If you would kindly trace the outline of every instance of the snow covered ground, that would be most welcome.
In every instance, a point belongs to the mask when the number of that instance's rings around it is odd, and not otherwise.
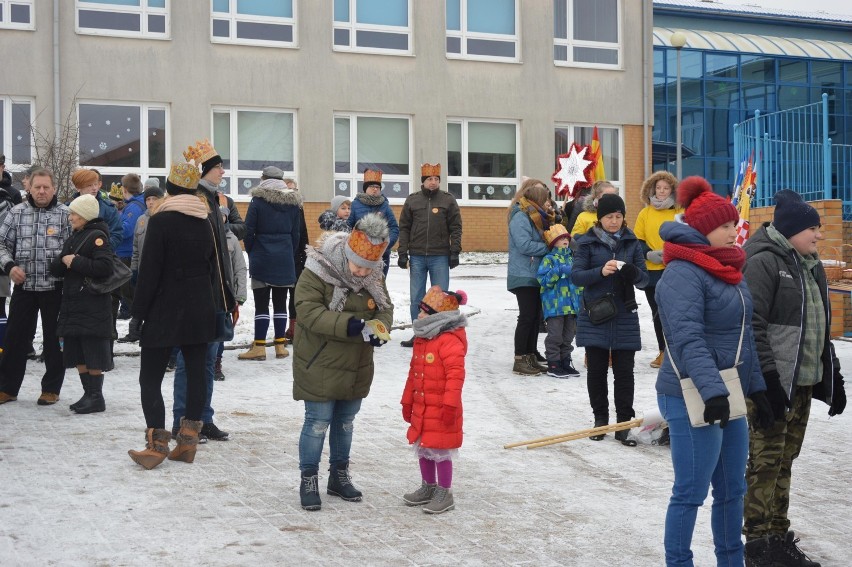
[[[356,421],[351,470],[356,484],[366,495],[361,503],[348,503],[324,494],[326,459],[321,467],[322,511],[311,513],[300,510],[298,492],[298,440],[304,406],[292,400],[291,359],[241,362],[236,357],[240,350],[226,350],[224,366],[227,380],[216,383],[214,402],[216,425],[231,433],[231,441],[201,445],[194,464],[167,461],[150,472],[131,462],[125,451],[143,446],[144,422],[139,402],[138,356],[120,356],[105,383],[106,413],[78,417],[67,408],[82,393],[75,372],[69,371],[60,404],[37,407],[41,366],[31,362],[18,401],[0,406],[0,566],[177,565],[493,565],[654,566],[663,564],[663,521],[672,479],[669,448],[653,446],[623,447],[609,436],[602,442],[579,440],[534,450],[502,448],[504,444],[591,427],[585,379],[525,378],[511,374],[516,302],[505,289],[505,255],[468,255],[451,275],[451,287],[464,289],[470,297],[469,352],[464,396],[466,437],[454,470],[456,510],[433,518],[403,504],[400,495],[419,485],[419,470],[407,442],[399,404],[411,352],[397,343],[410,336],[410,329],[394,331],[394,341],[377,351],[375,381]],[[826,405],[815,402],[805,446],[795,465],[790,515],[803,548],[825,566],[850,565],[852,546],[849,541],[852,415],[828,418]],[[642,304],[644,350],[636,355],[636,411],[655,408],[655,371],[647,366],[656,354],[648,307]],[[708,505],[700,513],[693,546],[698,566],[714,565]],[[394,265],[388,278],[398,324],[408,324],[408,277]],[[252,339],[253,305],[245,304],[235,342],[246,344]],[[852,369],[852,343],[837,341],[842,366]],[[163,389],[170,408],[171,388],[168,374]],[[119,345],[118,353],[134,353],[136,345]],[[582,369],[581,348],[574,359]]]

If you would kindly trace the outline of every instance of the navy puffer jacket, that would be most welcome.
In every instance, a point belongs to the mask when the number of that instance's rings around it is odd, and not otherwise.
[[[607,277],[602,275],[601,269],[609,260],[616,259],[634,265],[639,269],[641,276],[638,282],[634,282],[635,286],[641,289],[647,285],[649,278],[645,264],[645,257],[640,243],[630,229],[625,227],[623,233],[614,250],[601,240],[593,228],[577,238],[577,246],[572,273],[572,280],[575,285],[584,287],[580,311],[577,317],[577,331],[576,338],[577,346],[619,350],[641,350],[641,343],[638,313],[627,309],[624,304],[624,286],[619,272]],[[616,318],[598,325],[591,324],[586,307],[609,293],[613,294],[618,311]]]
[[[718,370],[733,367],[743,319],[743,303],[738,292],[742,292],[745,305],[745,331],[738,370],[744,393],[748,395],[766,388],[760,369],[752,328],[752,298],[745,280],[741,281],[738,286],[726,283],[691,262],[675,259],[667,265],[657,286],[655,295],[668,347],[682,377],[691,377],[705,402],[714,397],[729,395]],[[705,236],[693,228],[678,222],[667,222],[662,225],[660,233],[665,241],[678,243],[709,244]],[[656,392],[682,398],[682,390],[668,356],[665,356],[657,378]]]

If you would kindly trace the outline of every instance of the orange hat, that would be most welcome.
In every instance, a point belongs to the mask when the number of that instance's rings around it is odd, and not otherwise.
[[[347,241],[344,251],[348,260],[357,265],[364,268],[375,268],[381,266],[383,254],[389,243],[389,229],[384,216],[379,213],[371,213],[360,219],[353,229]]]
[[[551,249],[561,238],[567,238],[570,242],[571,235],[563,225],[559,224],[555,224],[549,229],[544,232],[544,237],[547,245]]]
[[[428,290],[421,301],[419,306],[421,310],[431,315],[436,313],[445,311],[458,310],[459,306],[467,303],[467,297],[466,293],[462,291],[452,292],[444,292],[439,286],[435,285]]]
[[[433,164],[425,163],[421,165],[421,177],[425,178],[433,176],[440,178],[441,174],[441,164]]]
[[[88,169],[79,169],[72,174],[71,180],[75,187],[75,188],[80,189],[98,181],[98,175],[95,171]]]

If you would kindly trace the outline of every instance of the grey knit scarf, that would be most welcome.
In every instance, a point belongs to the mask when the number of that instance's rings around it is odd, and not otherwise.
[[[372,270],[367,277],[356,277],[350,271],[344,251],[349,233],[329,233],[320,240],[317,247],[308,246],[306,251],[307,255],[305,267],[313,272],[325,282],[335,287],[328,307],[331,311],[342,312],[347,298],[350,292],[359,293],[365,289],[375,301],[379,309],[384,310],[391,306],[390,301],[384,290],[381,264]]]
[[[675,201],[673,195],[669,195],[666,199],[661,200],[654,195],[650,195],[649,199],[652,207],[658,210],[664,210],[672,208],[675,206]]]
[[[467,317],[457,310],[439,312],[420,319],[416,319],[413,323],[414,336],[429,339],[433,338],[441,333],[458,328],[467,326]]]
[[[376,195],[369,195],[365,193],[360,193],[356,196],[356,200],[357,200],[367,206],[376,206],[380,205],[385,202],[385,198],[382,194]]]

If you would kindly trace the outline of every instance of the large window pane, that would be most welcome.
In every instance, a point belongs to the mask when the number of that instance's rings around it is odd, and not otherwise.
[[[729,78],[734,79],[738,77],[738,61],[736,55],[724,55],[713,53],[707,53],[705,56],[705,63],[706,75],[716,78]]]
[[[148,155],[149,167],[158,168],[166,168],[166,113],[165,109],[152,109],[148,111]]]
[[[775,82],[775,58],[747,55],[741,56],[741,77],[743,81],[764,82]]]
[[[262,16],[292,18],[292,0],[237,0],[237,12],[240,14]]]
[[[447,168],[447,176],[462,176],[462,125],[459,123],[447,123],[447,145],[448,149]]]
[[[573,0],[573,39],[617,43],[618,39],[617,0]]]
[[[356,5],[356,22],[361,23],[379,25],[397,26],[408,27],[408,0],[357,0]]]
[[[12,149],[13,163],[31,163],[32,138],[31,123],[32,125],[31,106],[29,103],[12,103],[12,115],[11,119]],[[2,129],[0,129],[0,135],[2,135]]]
[[[598,135],[606,173],[608,180],[617,181],[620,179],[620,163],[619,130],[612,128],[598,127]],[[591,145],[593,134],[593,127],[574,127],[574,140],[571,140],[583,145]],[[559,153],[567,153],[567,149]]]
[[[293,143],[293,115],[288,113],[245,111],[239,111],[237,115],[238,129],[238,170],[259,170],[266,166],[273,165],[287,171],[292,171],[294,166]]]
[[[348,118],[336,117],[334,121],[334,149],[335,173],[350,173],[351,167],[350,121]]]
[[[554,37],[558,39],[567,39],[567,0],[554,0]]]
[[[808,66],[807,61],[802,60],[780,59],[778,61],[779,81],[793,83],[807,83],[808,79]]]
[[[334,0],[334,21],[343,22],[347,22],[350,20],[349,11],[349,0]]]
[[[223,13],[229,13],[230,9],[230,0],[213,0],[213,11]]]
[[[486,123],[471,122],[468,126],[468,176],[473,177],[516,177],[516,129],[514,124]]]
[[[89,104],[79,104],[79,152],[81,166],[126,167],[141,167],[140,142],[140,107],[136,106]]]
[[[456,31],[461,31],[461,9],[460,4],[461,0],[446,0],[446,22],[447,30]]]
[[[224,163],[223,164],[226,169],[231,169],[230,156],[230,113],[213,113],[213,143]]]
[[[487,33],[515,35],[515,0],[467,0],[467,31]]]
[[[815,85],[836,86],[841,84],[841,63],[832,61],[813,61],[811,64],[811,83]]]
[[[357,117],[357,161],[359,174],[368,168],[381,170],[386,174],[409,175],[409,143],[408,120],[400,118]]]

